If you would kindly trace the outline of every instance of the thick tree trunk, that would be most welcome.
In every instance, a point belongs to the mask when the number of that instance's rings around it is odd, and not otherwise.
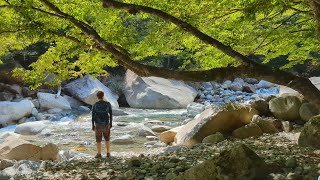
[[[110,0],[104,0],[104,6],[114,8],[127,9],[135,12],[142,11],[153,14],[176,24],[205,42],[217,48],[226,54],[243,62],[243,65],[238,67],[229,67],[219,68],[203,71],[176,71],[144,65],[131,59],[124,49],[118,47],[108,42],[104,39],[90,26],[61,11],[54,5],[47,0],[40,0],[50,9],[63,18],[71,22],[88,36],[92,38],[97,44],[96,48],[101,51],[112,54],[117,59],[119,64],[133,71],[141,76],[156,76],[171,79],[190,81],[214,81],[228,79],[233,79],[237,77],[250,77],[258,79],[263,79],[278,84],[287,86],[292,88],[304,95],[306,99],[320,106],[320,91],[313,85],[309,79],[297,76],[277,69],[273,69],[263,65],[255,63],[245,56],[229,47],[201,32],[194,27],[159,10],[147,7],[117,2]]]

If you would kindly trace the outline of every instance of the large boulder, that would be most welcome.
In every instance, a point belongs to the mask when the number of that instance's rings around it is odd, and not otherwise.
[[[302,104],[299,110],[299,113],[302,120],[307,121],[312,117],[317,115],[320,114],[320,112],[317,106],[313,104],[309,103],[305,103],[303,104]]]
[[[284,97],[280,97],[274,98],[269,101],[269,106],[270,110],[276,118],[284,120],[293,121],[299,119],[300,119],[299,110],[301,106],[302,102],[301,101],[298,97],[294,96],[286,96]]]
[[[9,101],[0,102],[0,126],[6,126],[12,122],[13,121],[15,121],[27,116],[31,115],[32,110],[34,107],[33,103],[29,100],[23,100],[19,102],[7,102]]]
[[[320,140],[319,142],[320,136],[320,115],[319,115],[311,118],[304,126],[302,132],[301,132],[298,140],[298,144],[301,146],[306,147],[313,147],[319,149],[320,149]]]
[[[46,93],[40,92],[36,94],[38,95],[37,96],[40,104],[40,108],[43,109],[51,109],[55,108],[64,109],[71,109],[70,103],[64,97],[60,96],[61,95]]]
[[[2,144],[0,146],[0,158],[2,158],[14,160],[31,160],[35,161],[40,160],[56,160],[59,151],[57,146],[53,144],[48,144],[43,147],[38,146],[27,142],[19,145],[15,145],[12,141],[8,141],[8,143]]]
[[[175,180],[207,180],[230,179],[266,179],[266,174],[264,170],[266,166],[265,163],[259,156],[246,146],[242,144],[239,144],[234,146],[229,149],[222,151],[219,156],[215,157],[204,162],[200,164],[194,166],[182,173],[178,176],[173,179]]]
[[[21,124],[17,126],[14,132],[18,134],[25,135],[35,135],[41,133],[43,129],[45,129],[48,125],[49,121],[36,121],[34,122],[29,122]]]
[[[85,77],[77,79],[78,80],[73,81],[65,86],[64,89],[69,92],[72,96],[77,98],[87,104],[93,105],[94,103],[98,101],[96,94],[99,91],[103,91],[105,94],[105,100],[106,100],[111,103],[112,107],[115,108],[119,108],[119,103],[118,105],[117,99],[119,98],[118,95],[114,94],[110,89],[103,84],[97,79],[93,79],[90,75],[86,75]]]
[[[187,85],[183,82],[174,80],[170,80],[157,77],[140,77],[133,72],[128,70],[126,74],[125,81],[125,88],[124,92],[127,101],[130,106],[136,108],[149,108],[160,109],[162,108],[167,109],[186,108],[189,103],[193,102],[197,94],[196,90],[191,87]]]
[[[58,152],[58,148],[57,146],[53,144],[49,144],[43,147],[41,147],[34,145],[29,142],[22,139],[19,134],[13,133],[5,133],[0,136],[1,141],[0,142],[0,159],[21,160],[56,160]]]
[[[195,144],[201,143],[204,138],[208,136],[217,132],[225,133],[229,133],[238,128],[250,123],[253,116],[259,113],[254,109],[246,107],[235,107],[233,108],[225,108],[224,110],[218,111],[210,108],[202,112],[199,117],[189,122],[182,128],[178,131],[175,137],[175,143],[183,145],[190,147]]]

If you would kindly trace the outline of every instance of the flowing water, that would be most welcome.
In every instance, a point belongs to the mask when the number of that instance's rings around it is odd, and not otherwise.
[[[111,130],[111,141],[116,138],[126,135],[131,135],[134,142],[126,144],[111,144],[111,150],[113,153],[121,156],[126,155],[130,155],[144,153],[157,153],[152,151],[158,148],[147,147],[143,144],[149,141],[145,137],[137,135],[142,131],[144,126],[151,127],[154,125],[164,125],[174,127],[179,126],[184,119],[183,114],[186,110],[154,110],[146,109],[148,110],[125,108],[127,109],[121,109],[128,113],[128,115],[120,116],[114,116],[113,128]],[[84,113],[78,116],[71,115],[63,118],[59,121],[52,121],[47,128],[37,135],[23,136],[24,139],[38,145],[43,145],[47,143],[52,143],[57,144],[60,150],[67,150],[69,149],[94,155],[96,152],[96,146],[94,133],[91,128],[91,113]],[[0,129],[0,132],[14,131],[16,125],[13,125]],[[105,152],[105,146],[103,146],[103,152]],[[155,134],[159,137],[159,132]]]

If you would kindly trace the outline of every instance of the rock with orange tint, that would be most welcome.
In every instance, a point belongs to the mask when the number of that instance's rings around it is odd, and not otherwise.
[[[175,143],[177,144],[184,145],[190,147],[196,144],[201,143],[204,138],[208,136],[217,132],[226,133],[231,133],[236,129],[250,123],[253,116],[258,114],[257,110],[251,108],[245,107],[234,107],[230,108],[225,108],[224,110],[218,111],[211,108],[206,110],[201,113],[199,117],[191,121],[182,127],[177,133],[175,137]]]
[[[168,144],[174,142],[174,139],[177,133],[183,126],[178,126],[178,127],[171,129],[161,133],[160,136],[160,141],[161,141]]]

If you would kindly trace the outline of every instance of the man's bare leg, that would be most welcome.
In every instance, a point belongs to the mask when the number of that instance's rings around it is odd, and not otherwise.
[[[101,146],[102,146],[101,142],[97,142],[97,148],[98,154],[101,154]]]
[[[107,156],[110,156],[110,141],[106,141],[106,146],[107,152]]]

